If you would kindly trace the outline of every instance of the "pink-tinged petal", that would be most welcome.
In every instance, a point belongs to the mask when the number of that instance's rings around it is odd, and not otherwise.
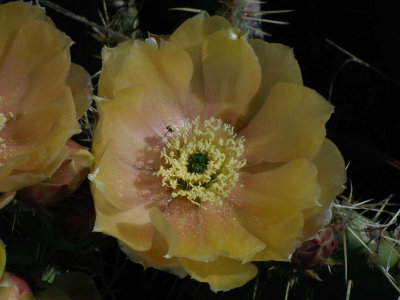
[[[208,119],[213,116],[221,119],[230,124],[234,124],[237,118],[244,110],[259,88],[261,80],[261,69],[256,55],[244,36],[240,37],[230,29],[216,32],[208,37],[203,44],[202,61],[206,107],[204,118]]]
[[[168,248],[167,257],[187,257],[191,259],[204,261],[213,260],[219,255],[224,253],[208,247],[205,247],[202,233],[201,222],[199,219],[199,210],[202,209],[185,199],[177,198],[170,202],[167,209],[164,213],[153,208],[151,212],[152,220],[154,225],[168,244]]]
[[[36,170],[34,169],[30,171],[25,170],[22,172],[14,172],[14,168],[17,171],[19,166],[23,166],[30,163],[32,161],[31,156],[29,153],[24,154],[14,158],[7,162],[7,164],[0,169],[0,190],[5,192],[10,191],[14,192],[24,187],[25,187],[37,184],[49,178],[59,167],[65,159],[67,155],[68,151],[67,147],[63,146],[59,151],[57,156],[53,159],[49,165],[42,169],[42,168]]]
[[[256,238],[239,224],[231,206],[227,203],[220,206],[205,203],[200,208],[189,201],[184,199],[174,199],[170,204],[164,215],[158,210],[151,212],[153,223],[157,229],[165,239],[169,246],[168,256],[173,257],[184,257],[195,260],[204,261],[214,260],[218,256],[223,256],[243,261],[249,261],[256,253],[265,248],[265,244]]]
[[[119,92],[113,100],[107,100],[97,101],[97,106],[99,114],[99,120],[94,131],[93,146],[93,152],[97,155],[101,155],[111,140],[120,141],[124,143],[116,143],[115,146],[119,153],[119,157],[127,160],[131,159],[134,164],[140,152],[144,152],[145,148],[154,145],[148,145],[145,141],[154,140],[155,133],[147,122],[146,117],[143,113],[143,103],[145,99],[145,88],[140,87],[131,87]]]
[[[54,99],[50,103],[39,105],[24,113],[14,116],[1,132],[6,137],[3,137],[5,145],[0,153],[0,162],[4,163],[13,157],[17,157],[26,153],[30,155],[30,161],[19,168],[19,170],[28,171],[32,169],[46,168],[47,164],[51,164],[54,157],[58,156],[60,150],[65,144],[69,137],[80,132],[78,123],[75,118],[75,108],[70,90],[66,87],[58,99]]]
[[[157,269],[166,271],[176,275],[181,278],[185,277],[187,274],[182,265],[179,259],[175,258],[165,258],[168,249],[168,245],[158,232],[156,232],[153,237],[151,250],[143,251],[138,251],[128,247],[125,243],[119,242],[120,249],[134,262],[139,263],[145,268],[150,267]]]
[[[305,238],[308,238],[315,234],[316,232],[321,226],[330,221],[330,219],[324,221],[324,210],[330,210],[330,205],[337,195],[343,192],[346,181],[346,173],[344,160],[340,152],[334,144],[334,143],[327,139],[326,138],[319,152],[313,160],[313,163],[318,167],[318,182],[320,182],[322,194],[318,201],[323,206],[308,209],[304,211],[304,216],[305,220],[304,231]]]
[[[105,196],[108,202],[117,208],[122,211],[131,209],[137,206],[144,205],[148,203],[155,205],[163,205],[171,197],[162,186],[161,179],[155,176],[152,171],[138,169],[128,161],[121,160],[115,153],[114,144],[110,143],[105,152],[104,152],[94,170],[92,182],[96,188],[100,189]]]
[[[50,19],[45,16],[43,9],[29,3],[15,2],[1,5],[0,10],[0,22],[6,22],[7,26],[0,28],[0,116],[1,120],[0,133],[0,192],[13,192],[18,189],[33,185],[48,178],[60,165],[66,154],[65,142],[74,134],[79,132],[79,125],[76,119],[75,107],[70,89],[65,82],[70,66],[69,47],[72,41],[65,35],[56,29]]]
[[[6,271],[0,279],[0,299],[9,300],[34,300],[31,290],[29,286],[26,281]]]
[[[117,72],[113,81],[113,89],[112,94],[117,95],[119,91],[131,86],[140,86],[144,87],[146,91],[144,107],[143,110],[149,114],[149,122],[160,135],[165,133],[165,127],[172,124],[175,124],[188,117],[193,117],[198,116],[202,109],[202,105],[196,97],[190,95],[189,86],[193,70],[193,65],[189,55],[183,50],[168,42],[163,41],[159,44],[153,39],[147,39],[145,42],[137,41],[130,45],[128,56],[134,59],[126,59],[124,63]],[[119,52],[126,52],[127,44],[122,44],[122,49],[117,48],[110,50],[113,54],[106,54],[108,58],[105,63],[105,69],[109,63],[112,65],[114,60],[119,58]]]
[[[312,163],[304,159],[297,159],[272,170],[262,173],[254,174],[241,172],[239,181],[244,187],[236,187],[231,191],[230,200],[237,205],[236,211],[239,215],[238,219],[241,221],[243,226],[251,233],[266,244],[266,248],[258,254],[252,259],[257,260],[262,256],[267,260],[277,259],[281,260],[286,259],[294,249],[296,239],[302,238],[302,229],[303,221],[301,212],[308,208],[316,206],[321,193],[319,185],[317,181],[317,169]],[[274,254],[273,258],[266,258],[270,255]]]
[[[258,111],[266,100],[272,88],[276,83],[283,82],[296,83],[294,84],[303,85],[300,68],[291,48],[281,44],[275,43],[268,43],[262,40],[256,39],[251,39],[249,42],[258,58],[261,66],[262,76],[260,88],[255,96],[251,101],[245,113],[238,121],[234,127],[239,130],[246,126]]]
[[[193,278],[201,282],[205,282],[209,284],[212,291],[216,292],[219,291],[226,291],[243,285],[256,276],[257,272],[257,268],[251,263],[242,263],[236,260],[222,257],[210,262],[201,262],[182,258],[181,261],[188,274]]]
[[[71,89],[72,95],[74,100],[76,113],[76,118],[78,119],[86,113],[90,106],[92,102],[92,85],[90,76],[85,69],[78,65],[72,63],[68,75],[67,80],[67,84]]]
[[[92,194],[95,200],[96,215],[96,219],[93,231],[100,232],[110,235],[122,241],[130,247],[141,251],[145,251],[150,249],[152,245],[152,240],[154,233],[154,228],[150,220],[146,203],[141,204],[129,209],[121,210],[112,205],[105,196],[102,189],[105,185],[94,178],[92,184]]]
[[[222,203],[221,205],[208,202],[202,204],[199,219],[201,220],[203,247],[206,247],[217,250],[224,254],[222,256],[240,261],[243,263],[251,260],[255,254],[259,252],[265,248],[265,243],[256,237],[250,232],[244,228],[232,204],[228,202]]]
[[[0,94],[3,98],[1,106],[3,112],[11,112],[15,115],[28,111],[36,106],[50,102],[55,98],[59,97],[65,88],[65,80],[70,65],[69,47],[72,43],[70,39],[54,27],[49,25],[46,21],[40,20],[34,20],[23,25],[18,31],[15,37],[10,42],[10,48],[0,64]],[[50,77],[52,80],[50,85],[48,81]]]
[[[278,83],[272,89],[266,101],[255,116],[250,122],[248,126],[242,130],[239,134],[245,136],[246,140],[245,145],[245,156],[247,160],[247,165],[251,166],[265,161],[270,162],[285,162],[299,157],[312,159],[318,152],[326,135],[325,124],[333,110],[332,105],[320,95],[313,90],[302,86],[290,83]]]

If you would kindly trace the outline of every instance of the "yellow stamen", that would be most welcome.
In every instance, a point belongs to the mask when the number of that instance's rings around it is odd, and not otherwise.
[[[219,119],[212,118],[201,123],[197,117],[194,121],[186,120],[183,126],[170,131],[170,138],[164,138],[165,146],[161,152],[161,156],[164,160],[165,164],[154,174],[162,177],[162,185],[172,188],[172,197],[185,197],[193,203],[199,205],[203,201],[210,201],[214,203],[220,203],[221,199],[227,196],[232,188],[238,180],[239,176],[238,170],[246,164],[246,159],[239,160],[244,151],[244,138],[236,135],[232,126],[224,123]],[[195,167],[200,171],[193,171],[193,163],[197,164]],[[192,162],[195,156],[197,162]]]

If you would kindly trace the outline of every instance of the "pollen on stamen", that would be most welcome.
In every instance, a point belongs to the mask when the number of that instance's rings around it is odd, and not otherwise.
[[[164,161],[164,165],[154,174],[162,178],[162,184],[172,189],[171,197],[182,197],[187,199],[198,206],[204,201],[209,201],[215,203],[221,203],[222,199],[227,196],[238,180],[239,176],[238,170],[246,164],[246,160],[240,158],[244,151],[244,137],[239,137],[235,134],[232,126],[224,123],[219,119],[212,118],[202,122],[197,117],[194,121],[186,120],[184,124],[173,131],[168,139],[162,138],[165,145],[161,153],[161,157]]]

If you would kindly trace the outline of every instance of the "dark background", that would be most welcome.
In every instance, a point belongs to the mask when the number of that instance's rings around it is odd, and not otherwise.
[[[354,199],[361,200],[372,198],[380,201],[394,193],[393,202],[400,203],[400,154],[398,141],[400,128],[398,105],[400,94],[400,22],[397,11],[392,2],[366,0],[332,1],[306,0],[276,0],[262,6],[264,10],[291,9],[296,11],[287,14],[271,16],[272,19],[288,21],[290,25],[265,24],[264,30],[273,35],[266,41],[283,43],[293,47],[301,68],[305,85],[314,89],[330,100],[335,107],[335,111],[328,124],[328,136],[339,148],[348,164],[348,176],[354,188]],[[150,269],[143,271],[142,267],[127,261],[112,238],[98,238],[95,251],[84,252],[87,246],[83,246],[81,255],[74,257],[75,261],[57,261],[68,265],[69,270],[82,270],[91,275],[105,299],[284,299],[287,280],[278,278],[286,271],[266,273],[268,265],[260,264],[260,276],[241,288],[225,293],[215,294],[209,291],[208,286],[189,279],[180,280],[174,276]],[[138,3],[138,13],[140,31],[158,34],[169,34],[185,19],[193,14],[167,10],[172,7],[190,7],[208,9],[211,14],[220,6],[219,1],[201,1],[145,0]],[[59,29],[67,33],[75,42],[71,49],[72,60],[83,66],[93,75],[102,67],[99,55],[103,44],[93,38],[91,28],[47,7],[47,12]],[[322,283],[304,277],[290,292],[289,299],[345,299],[346,288],[342,266],[333,267],[332,276],[325,270],[321,271]],[[368,269],[355,257],[350,263],[350,276],[354,281],[351,299],[397,299],[396,292],[379,276]],[[101,24],[98,11],[103,11],[102,1],[98,0],[58,0],[54,2],[74,13]],[[328,39],[371,66],[369,67],[354,61],[348,61],[351,57],[328,43]]]

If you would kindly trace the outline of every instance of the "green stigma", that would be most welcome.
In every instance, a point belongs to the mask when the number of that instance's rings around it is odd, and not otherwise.
[[[197,173],[195,174],[202,173],[206,168],[208,163],[208,159],[207,155],[199,152],[198,152],[191,154],[188,160],[187,169],[188,172],[193,173]]]

